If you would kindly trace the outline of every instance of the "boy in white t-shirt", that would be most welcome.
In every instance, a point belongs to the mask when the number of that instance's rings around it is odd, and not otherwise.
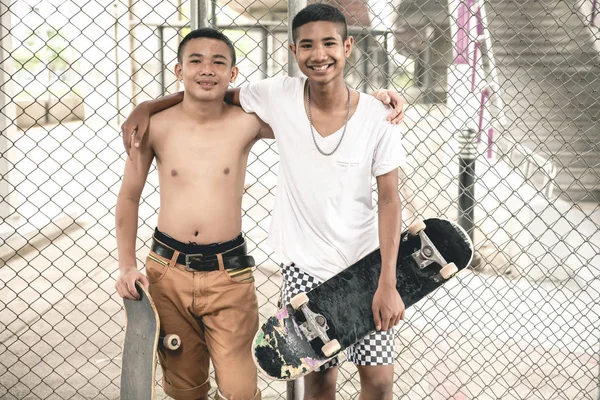
[[[404,159],[399,128],[386,122],[385,118],[389,110],[373,97],[350,90],[344,82],[343,69],[353,45],[353,37],[348,37],[345,18],[336,8],[323,4],[312,4],[300,11],[292,22],[294,42],[290,47],[306,78],[279,77],[244,86],[239,90],[239,102],[245,111],[255,113],[272,128],[277,142],[280,158],[277,189],[269,237],[273,249],[283,259],[282,272],[284,280],[282,299],[287,302],[297,293],[307,291],[351,265],[380,245],[382,256],[382,272],[372,305],[377,332],[348,349],[348,359],[357,365],[361,380],[361,399],[391,399],[393,388],[394,337],[392,328],[404,317],[404,305],[396,289],[395,269],[401,229],[401,205],[398,192],[398,167]],[[337,371],[336,360],[306,377],[306,398],[335,399]],[[372,204],[372,176],[376,176],[378,191],[378,214]]]
[[[395,267],[400,238],[401,208],[398,192],[398,167],[404,160],[400,129],[386,120],[391,110],[373,97],[350,90],[344,82],[343,69],[355,41],[348,36],[345,17],[338,9],[324,4],[313,4],[300,11],[292,23],[294,42],[290,47],[302,71],[309,78],[276,77],[228,91],[226,98],[234,104],[241,104],[245,111],[255,113],[271,126],[278,144],[280,159],[277,187],[269,240],[277,255],[283,260],[282,271],[284,282],[281,299],[286,302],[297,293],[307,291],[346,268],[379,246],[382,254],[382,269],[378,290],[373,300],[373,313],[378,332],[366,338],[348,350],[348,359],[357,365],[361,381],[361,399],[392,399],[394,343],[393,327],[404,317],[404,305],[396,289]],[[334,399],[337,374],[337,359],[306,377],[306,398]],[[178,95],[152,102],[143,110],[132,114],[123,128],[126,148],[144,132],[144,115],[171,106]],[[373,206],[371,182],[374,175],[377,181],[379,214]],[[138,137],[134,139],[132,129],[138,130]]]

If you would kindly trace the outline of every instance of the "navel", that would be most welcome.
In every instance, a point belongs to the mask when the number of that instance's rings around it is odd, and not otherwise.
[[[178,173],[174,168],[171,172],[171,176],[173,176],[173,177],[178,175]]]
[[[223,174],[227,174],[225,175],[229,174],[230,170],[228,167],[226,167],[223,172],[225,173]]]
[[[199,232],[197,231],[196,230],[194,236],[198,236]]]

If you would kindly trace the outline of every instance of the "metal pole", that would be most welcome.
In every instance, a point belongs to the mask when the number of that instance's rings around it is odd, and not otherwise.
[[[300,10],[307,6],[307,0],[295,0],[288,2],[288,39],[289,43],[293,43],[293,39],[292,32],[291,28],[293,19]],[[301,72],[298,65],[295,61],[293,54],[288,47],[288,75],[292,77],[296,77],[301,76]]]
[[[210,22],[213,27],[217,27],[217,9],[218,5],[217,4],[217,0],[211,0],[210,9]]]
[[[392,59],[390,56],[390,40],[387,30],[384,34],[384,63],[385,67],[383,68],[384,80],[383,87],[387,89],[391,88],[391,69]]]
[[[164,52],[165,47],[164,40],[164,27],[161,25],[158,29],[159,51],[159,61],[161,66],[162,66],[160,74],[159,81],[161,88],[161,96],[165,96],[166,89],[165,84],[165,70],[164,65],[165,67]]]
[[[211,0],[191,0],[190,6],[191,10],[191,17],[190,24],[192,30],[205,27],[210,27],[211,25],[210,16],[211,18]]]
[[[292,22],[297,13],[307,5],[307,0],[295,0],[293,1],[288,1],[288,11],[287,15],[288,25],[288,39],[289,43],[293,43],[292,26]],[[286,400],[299,400],[304,398],[304,379],[297,379],[299,380],[287,382],[286,391]],[[292,52],[288,46],[288,75],[291,77],[296,77],[301,76],[301,72]]]
[[[458,195],[459,217],[459,225],[463,227],[473,241],[474,234],[474,202],[475,197],[474,193],[475,183],[475,162],[477,154],[477,149],[475,140],[476,136],[476,130],[467,128],[460,131],[459,142],[460,147],[459,154],[459,191]]]
[[[0,83],[3,89],[0,93],[0,108],[2,112],[0,116],[0,152],[0,176],[4,177],[0,181],[0,196],[4,201],[0,202],[0,220],[4,222],[7,217],[14,212],[13,205],[17,204],[18,191],[11,190],[11,185],[17,185],[11,173],[11,170],[16,162],[14,156],[10,156],[8,150],[10,147],[8,138],[16,131],[17,121],[16,103],[12,97],[16,94],[14,88],[14,68],[12,62],[5,62],[0,70]],[[9,57],[12,51],[13,47],[10,31],[12,24],[9,9],[10,2],[0,2],[0,59],[5,60]]]
[[[262,77],[264,79],[268,78],[268,62],[269,54],[268,50],[269,44],[269,33],[267,29],[263,27],[260,31],[261,33],[261,42],[262,58],[260,66]]]
[[[424,49],[423,60],[423,84],[425,88],[425,100],[427,104],[432,104],[436,101],[433,97],[433,70],[432,59],[433,51],[432,47],[433,43],[433,39],[435,31],[431,25],[429,25],[425,28],[426,42],[426,48]]]
[[[361,90],[366,93],[370,90],[370,59],[369,55],[370,37],[369,35],[364,35],[358,37],[361,37],[360,47],[362,52],[361,59],[362,73],[364,77],[362,81]]]

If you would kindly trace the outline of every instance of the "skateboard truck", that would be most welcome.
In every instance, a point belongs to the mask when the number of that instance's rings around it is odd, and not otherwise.
[[[326,357],[331,357],[340,351],[341,347],[337,339],[330,340],[326,332],[328,330],[327,321],[323,315],[312,312],[307,305],[309,301],[309,299],[306,293],[300,293],[291,299],[290,304],[294,309],[302,312],[307,320],[298,326],[309,342],[318,337],[323,341],[324,345],[321,350]]]
[[[421,220],[417,220],[410,225],[407,230],[411,236],[416,236],[418,235],[421,241],[421,248],[412,254],[413,259],[416,261],[420,269],[423,269],[433,263],[437,263],[441,266],[440,275],[446,280],[452,277],[459,270],[454,263],[448,263],[440,253],[425,232],[426,224]]]

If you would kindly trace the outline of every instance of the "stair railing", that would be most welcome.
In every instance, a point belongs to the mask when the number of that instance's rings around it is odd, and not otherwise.
[[[479,93],[480,100],[478,122],[477,142],[479,143],[483,134],[487,135],[487,157],[492,159],[493,155],[492,147],[494,143],[494,136],[497,130],[507,126],[504,103],[498,77],[498,70],[494,55],[491,35],[488,26],[485,4],[485,0],[472,0],[472,16],[476,22],[473,56],[471,61],[472,75],[471,89],[475,93]],[[544,191],[544,195],[548,198],[552,198],[554,187],[553,183],[557,174],[556,166],[552,161],[534,152],[526,146],[516,142],[512,137],[503,134],[502,141],[498,141],[506,151],[501,153],[499,157],[508,157],[511,165],[516,167],[522,175],[536,187],[533,177],[540,170],[543,174],[542,184],[537,188]],[[477,78],[482,71],[483,77],[478,83]],[[486,72],[484,66],[486,62],[490,71]],[[486,111],[489,115],[487,122],[485,117]]]

